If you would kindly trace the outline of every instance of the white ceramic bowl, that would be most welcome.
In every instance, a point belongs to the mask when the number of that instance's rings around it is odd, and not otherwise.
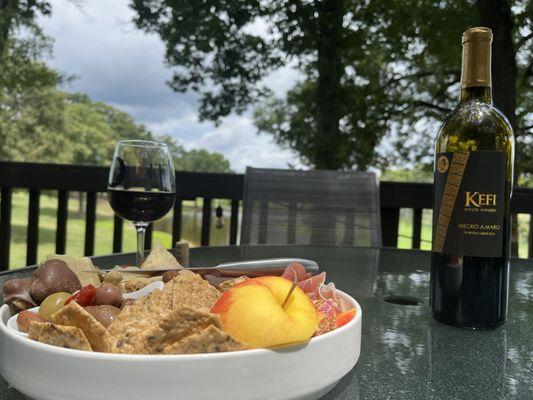
[[[8,307],[4,304],[0,309],[0,374],[14,387],[23,393],[38,400],[177,400],[227,400],[311,400],[318,399],[334,387],[355,365],[360,355],[362,311],[358,303],[348,295],[342,294],[356,307],[356,317],[346,325],[324,335],[312,339],[307,344],[294,346],[279,350],[260,349],[225,353],[189,355],[123,355],[87,352],[62,348],[33,341],[7,327],[7,322],[11,315]]]

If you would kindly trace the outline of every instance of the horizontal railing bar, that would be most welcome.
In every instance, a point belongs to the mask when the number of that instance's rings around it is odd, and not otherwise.
[[[65,165],[55,164],[27,163],[9,162],[0,162],[0,170],[2,170],[2,174],[0,174],[0,186],[4,187],[23,188],[46,190],[74,191],[91,192],[101,192],[106,191],[109,168],[92,166]]]
[[[45,190],[55,190],[93,192],[105,192],[107,188],[107,182],[109,171],[109,167],[52,164],[9,162],[0,162],[0,187],[23,188]],[[209,173],[176,171],[176,179],[177,195],[182,198],[188,198],[192,199],[200,197],[227,199],[242,198],[244,177],[242,174],[221,173]]]

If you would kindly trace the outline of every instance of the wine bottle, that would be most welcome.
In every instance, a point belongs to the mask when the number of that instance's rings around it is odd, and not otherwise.
[[[507,312],[510,238],[510,201],[512,193],[514,150],[513,131],[506,117],[492,104],[491,81],[491,51],[492,33],[489,28],[477,27],[466,30],[462,37],[463,47],[460,102],[443,123],[436,139],[435,152],[433,230],[430,289],[430,300],[433,316],[439,321],[459,327],[475,329],[490,329],[505,323]]]

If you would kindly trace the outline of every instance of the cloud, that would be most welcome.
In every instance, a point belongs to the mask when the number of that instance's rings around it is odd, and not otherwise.
[[[298,159],[292,151],[280,148],[277,144],[275,144],[270,136],[264,135],[258,135],[255,127],[251,118],[247,116],[230,117],[219,127],[203,134],[198,140],[191,143],[192,146],[220,152],[227,155],[232,161],[232,166],[239,171],[244,171],[247,166],[263,167],[268,168],[286,168],[290,162],[292,164],[297,164]]]
[[[67,0],[52,0],[53,13],[51,17],[38,19],[45,33],[55,40],[54,57],[49,64],[65,73],[79,77],[64,90],[87,93],[95,100],[102,101],[131,114],[138,123],[143,123],[156,134],[170,133],[187,148],[202,148],[223,153],[230,161],[233,169],[242,172],[247,165],[284,168],[289,163],[294,163],[296,157],[292,152],[279,147],[267,136],[257,134],[250,115],[230,116],[218,127],[209,122],[199,122],[197,117],[198,97],[193,93],[175,93],[165,83],[171,76],[171,71],[164,63],[164,46],[158,36],[137,30],[132,22],[133,12],[128,6],[129,0],[101,1],[84,2],[80,7]],[[279,97],[299,79],[300,73],[290,66],[281,69],[270,75],[265,81]]]

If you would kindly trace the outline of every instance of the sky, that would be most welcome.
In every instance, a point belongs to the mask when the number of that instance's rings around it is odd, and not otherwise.
[[[229,115],[217,128],[212,122],[198,122],[197,112],[198,100],[194,93],[175,93],[165,83],[171,76],[171,71],[164,63],[164,45],[157,35],[147,34],[135,28],[132,22],[133,11],[128,7],[128,0],[94,1],[52,0],[52,17],[39,17],[38,22],[45,34],[54,40],[54,57],[48,61],[50,65],[68,75],[74,75],[78,78],[63,88],[70,92],[82,92],[90,95],[93,100],[104,102],[132,115],[136,122],[144,124],[155,134],[170,134],[188,149],[199,148],[220,152],[230,160],[231,166],[236,172],[243,172],[246,166],[277,168],[286,168],[289,163],[298,165],[296,154],[273,143],[272,137],[266,134],[258,134],[251,117],[251,109],[243,116]],[[286,91],[294,85],[299,76],[297,71],[288,67],[271,74],[268,78],[268,85],[279,96],[283,96]]]

